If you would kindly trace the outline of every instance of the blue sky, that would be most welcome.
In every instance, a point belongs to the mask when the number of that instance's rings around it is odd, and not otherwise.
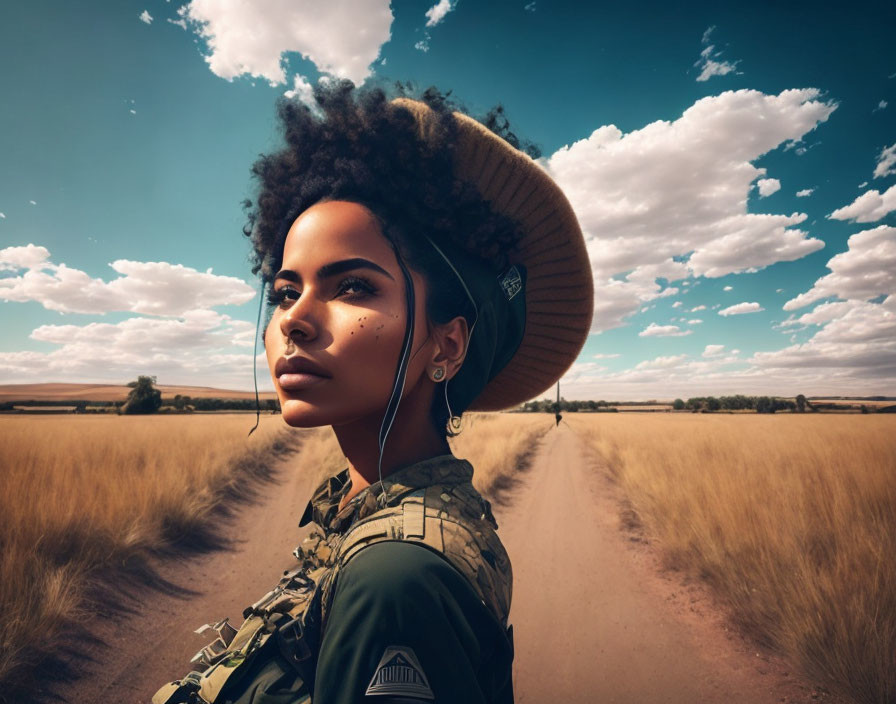
[[[892,3],[862,3],[831,9],[822,4],[620,3],[331,0],[324,2],[191,0],[193,2],[34,2],[5,6],[0,24],[0,163],[0,382],[125,382],[144,372],[164,383],[250,389],[258,287],[249,270],[240,202],[252,192],[248,169],[256,156],[278,144],[273,101],[287,90],[300,101],[314,82],[332,75],[370,82],[401,80],[449,89],[476,114],[502,102],[516,131],[542,147],[542,163],[567,192],[586,235],[596,281],[594,330],[562,385],[565,398],[642,399],[728,393],[896,394],[896,57]],[[259,388],[272,388],[263,357],[259,361]]]

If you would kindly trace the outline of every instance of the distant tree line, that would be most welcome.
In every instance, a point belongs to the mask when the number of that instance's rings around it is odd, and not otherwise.
[[[738,411],[753,410],[759,413],[774,413],[778,411],[804,412],[818,410],[804,395],[800,394],[793,399],[770,396],[753,396],[739,395],[715,397],[711,396],[690,398],[685,401],[679,398],[673,402],[673,410],[688,410],[694,412]]]
[[[586,401],[571,401],[561,398],[559,404],[555,401],[545,400],[530,401],[525,403],[520,410],[524,412],[546,412],[550,413],[563,412],[618,412],[617,408],[611,406],[609,402],[603,400],[597,401],[590,400]]]
[[[145,414],[161,412],[226,411],[256,411],[256,402],[254,398],[246,399],[220,398],[216,397],[198,398],[177,394],[170,400],[162,401],[160,390],[155,388],[156,376],[141,376],[126,385],[131,389],[125,401],[57,400],[19,400],[0,402],[0,411],[14,411],[16,406],[26,405],[30,407],[72,407],[74,413],[108,412],[122,414]],[[280,412],[279,399],[259,399],[258,405],[261,411],[276,413]]]

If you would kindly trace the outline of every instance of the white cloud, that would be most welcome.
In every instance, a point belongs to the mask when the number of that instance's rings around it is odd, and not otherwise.
[[[426,11],[425,15],[427,19],[425,27],[433,27],[439,24],[446,17],[448,13],[454,9],[455,4],[450,0],[439,0],[439,2]]]
[[[211,313],[212,316],[188,314],[179,320],[132,318],[113,324],[92,323],[88,325],[43,325],[32,332],[31,339],[60,346],[48,353],[32,351],[0,352],[0,382],[9,383],[64,381],[125,383],[140,374],[156,375],[161,384],[209,385],[221,388],[252,389],[252,349],[255,330],[254,324]],[[263,352],[257,361],[259,390],[272,388]]]
[[[682,330],[676,325],[666,325],[662,326],[655,323],[650,323],[647,328],[637,334],[641,337],[676,337],[689,335],[694,332],[691,330]]]
[[[598,128],[588,137],[558,150],[542,163],[567,194],[585,234],[595,280],[594,332],[618,327],[645,302],[660,296],[663,290],[650,275],[687,285],[691,275],[715,277],[759,269],[779,261],[792,261],[824,247],[823,242],[794,227],[808,216],[747,213],[748,193],[754,181],[766,172],[750,163],[781,144],[802,137],[828,118],[837,105],[821,101],[816,89],[800,89],[769,95],[750,90],[729,91],[699,100],[674,121],[657,121],[626,134],[611,124]]]
[[[37,205],[36,201],[32,200],[29,200],[29,204],[33,205]]]
[[[800,370],[811,369],[838,377],[877,382],[880,388],[891,388],[896,372],[896,296],[890,295],[881,304],[853,300],[822,304],[796,321],[803,324],[823,326],[809,341],[776,351],[756,353],[751,361],[760,369]]]
[[[5,213],[1,212],[0,213],[0,219],[6,219],[6,217]]]
[[[188,28],[186,20],[182,18],[175,20],[170,18],[166,18],[167,22],[182,28],[182,29],[187,30]]]
[[[672,304],[672,308],[678,308],[682,306],[682,301],[676,301]]]
[[[699,311],[706,310],[706,306],[701,304],[690,309],[690,312],[697,312]]]
[[[888,105],[888,102],[885,100],[880,100],[877,106],[872,111],[872,113],[885,109]]]
[[[719,315],[725,316],[745,314],[759,312],[765,310],[756,302],[744,302],[727,307],[718,311]]]
[[[378,58],[381,46],[389,40],[392,17],[389,0],[310,0],[300,3],[289,0],[257,0],[253,2],[231,2],[227,0],[194,0],[178,9],[179,16],[205,41],[209,51],[206,60],[213,74],[228,80],[246,74],[255,77],[263,77],[275,85],[287,82],[282,54],[295,51],[314,63],[321,73],[350,80],[359,85],[369,76],[369,65]]]
[[[783,310],[796,310],[822,298],[834,297],[861,302],[882,295],[896,294],[896,228],[884,224],[872,229],[861,231],[849,237],[847,251],[835,255],[827,264],[830,273],[818,279],[810,290],[786,302]]]
[[[807,197],[811,195],[814,191],[816,189],[812,188],[806,188],[808,189],[803,189],[796,192],[796,196],[799,197]]]
[[[524,7],[525,10],[531,12],[535,12],[536,8],[536,2],[533,0],[534,1],[527,3]]]
[[[896,185],[893,185],[882,194],[878,191],[873,189],[865,192],[850,204],[834,211],[827,217],[839,220],[851,220],[857,222],[873,222],[881,219],[896,209]]]
[[[667,356],[662,356],[649,360],[642,361],[635,366],[635,369],[641,370],[648,369],[667,369],[679,366],[688,356],[684,354],[679,355]]]
[[[134,114],[135,115],[137,114],[136,110],[132,109],[129,110],[130,114]]]
[[[721,57],[721,51],[715,52],[715,46],[709,43],[711,34],[715,29],[714,25],[706,29],[700,42],[705,46],[701,51],[699,60],[693,64],[695,67],[699,67],[701,71],[696,80],[703,83],[713,76],[722,76],[735,71],[738,61],[732,62],[715,60]]]
[[[292,89],[284,92],[285,98],[295,99],[308,106],[314,111],[320,110],[313,98],[313,87],[304,76],[298,75],[294,75],[294,84]]]
[[[110,265],[123,276],[108,283],[62,264],[52,264],[47,248],[31,244],[0,250],[0,271],[25,273],[0,278],[0,298],[9,301],[37,301],[49,310],[94,314],[122,311],[147,314],[152,317],[131,317],[116,323],[93,322],[86,324],[40,325],[31,332],[30,339],[60,347],[50,352],[20,351],[0,352],[0,379],[4,383],[35,381],[101,381],[122,383],[144,373],[158,375],[160,383],[214,385],[232,388],[251,388],[252,349],[256,325],[210,309],[214,306],[246,303],[256,292],[242,280],[161,262],[136,262],[118,259]],[[266,375],[262,373],[260,381],[265,385]]]
[[[152,24],[153,18],[147,10],[145,10],[139,15],[139,19],[143,22],[147,24]]]
[[[757,187],[761,198],[762,197],[766,197],[780,190],[781,186],[779,179],[769,178],[757,180]]]
[[[874,178],[878,178],[887,176],[896,173],[896,142],[892,145],[884,148],[878,156],[876,166],[873,174]]]
[[[0,250],[0,271],[26,271],[17,275],[0,278],[0,299],[18,302],[37,301],[47,309],[61,312],[99,314],[117,311],[124,311],[163,316],[183,315],[188,311],[228,304],[242,304],[252,299],[256,294],[253,288],[238,278],[203,273],[178,264],[116,260],[108,264],[121,276],[109,282],[93,278],[83,271],[49,262],[49,252],[46,248],[30,244],[23,247],[10,247]]]
[[[700,319],[689,319],[688,321],[687,319],[687,324],[692,325],[702,324],[704,320]]]
[[[733,287],[729,285],[723,287],[723,291],[727,291],[726,292],[733,290]]]
[[[414,44],[414,48],[425,53],[429,51],[428,37],[427,39],[418,41]]]
[[[593,358],[598,359],[605,359],[616,358],[620,357],[620,353],[612,353],[614,354],[606,353],[593,354]]]
[[[724,349],[726,345],[716,344],[708,344],[705,348],[702,354],[703,357],[714,357],[720,355]]]

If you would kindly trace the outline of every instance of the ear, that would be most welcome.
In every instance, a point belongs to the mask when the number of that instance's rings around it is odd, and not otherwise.
[[[458,316],[449,322],[441,325],[434,326],[432,332],[434,343],[431,359],[431,367],[442,366],[446,368],[446,379],[452,378],[460,368],[464,360],[467,351],[468,331],[467,322],[463,316]]]

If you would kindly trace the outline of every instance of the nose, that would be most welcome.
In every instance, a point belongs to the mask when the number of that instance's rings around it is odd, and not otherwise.
[[[306,342],[317,337],[318,327],[314,321],[313,312],[313,298],[306,289],[283,314],[280,321],[280,329],[286,338],[295,342]]]

